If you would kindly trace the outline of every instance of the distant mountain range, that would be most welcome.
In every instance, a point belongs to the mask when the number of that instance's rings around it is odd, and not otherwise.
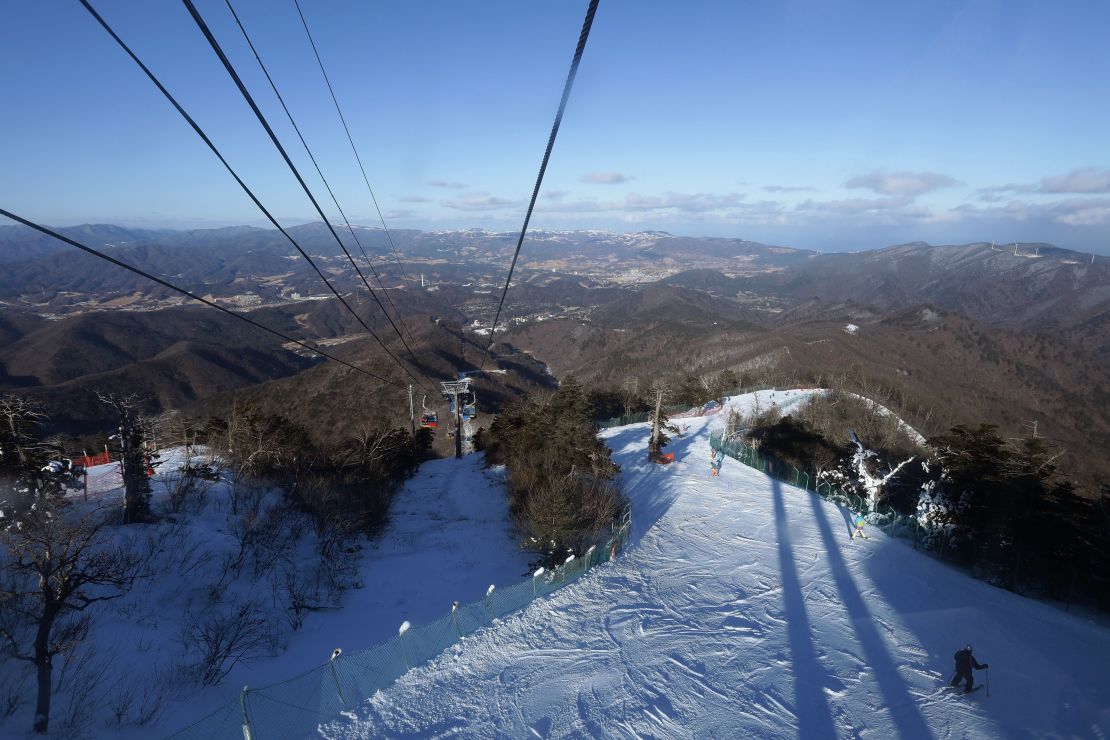
[[[506,304],[496,348],[505,376],[489,376],[481,402],[487,410],[554,381],[546,369],[599,384],[617,384],[626,378],[736,370],[746,377],[852,377],[858,382],[897,390],[925,426],[992,421],[1017,434],[1027,420],[1092,461],[1110,444],[1110,424],[1095,410],[1110,407],[1110,259],[1039,244],[1010,246],[905,244],[874,251],[825,254],[741,240],[685,237],[660,232],[538,231],[529,234]],[[342,366],[309,360],[249,327],[207,309],[185,306],[166,290],[22,227],[0,226],[0,391],[30,393],[51,403],[61,428],[89,432],[107,421],[91,390],[134,387],[149,396],[152,409],[199,404],[217,412],[236,398],[297,415],[327,431],[351,427],[370,408],[378,417],[407,422],[407,406],[393,387],[347,384]],[[398,372],[352,317],[328,295],[319,278],[278,232],[250,227],[181,231],[131,229],[87,224],[63,232],[295,336],[328,342],[331,351],[385,373]],[[445,380],[480,363],[517,234],[480,230],[391,232],[402,267],[398,267],[384,230],[358,227],[359,238],[389,290],[379,297],[400,311],[425,374]],[[400,354],[386,319],[358,282],[324,223],[289,228],[369,324]],[[1092,475],[1110,472],[1108,463],[1094,465]]]

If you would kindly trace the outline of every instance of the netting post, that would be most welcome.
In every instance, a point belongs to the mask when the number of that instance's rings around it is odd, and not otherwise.
[[[242,730],[244,740],[253,740],[253,732],[251,727],[247,705],[247,695],[249,687],[244,685],[240,697],[240,703],[242,715]]]
[[[460,640],[463,636],[458,620],[457,613],[460,605],[457,600],[453,602],[451,609],[451,616],[457,634]]]
[[[492,597],[495,591],[495,585],[491,584],[487,590],[484,600],[488,613],[490,614],[491,620],[496,618],[491,605]]]
[[[332,678],[339,698],[344,707],[347,706],[337,674],[335,666],[335,661],[339,658],[342,653],[341,648],[336,648],[331,655],[329,662],[329,666]]]
[[[408,631],[411,625],[409,621],[405,620],[401,625],[399,629],[399,638],[401,645],[401,651],[406,666],[406,670],[411,670],[411,665],[407,655],[407,651],[404,638],[404,634]]]
[[[585,554],[584,572],[590,569],[592,561],[593,556],[596,549],[596,545],[591,545],[587,550]]]
[[[537,580],[545,571],[545,567],[541,567],[533,573],[532,583],[533,585],[533,595],[534,599],[538,597],[538,593]]]

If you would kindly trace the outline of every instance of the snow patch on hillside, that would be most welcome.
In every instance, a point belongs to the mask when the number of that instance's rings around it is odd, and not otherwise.
[[[396,495],[386,533],[349,554],[345,581],[352,587],[334,594],[335,599],[304,615],[303,627],[293,630],[281,594],[283,580],[256,574],[249,562],[240,573],[219,581],[225,559],[238,551],[227,480],[212,485],[201,509],[173,515],[157,524],[114,528],[118,537],[134,537],[134,550],[154,553],[150,564],[157,577],[140,582],[128,595],[94,610],[90,632],[70,661],[56,659],[55,678],[62,686],[54,700],[51,727],[56,737],[146,738],[163,736],[187,726],[235,698],[244,685],[258,687],[285,680],[326,662],[336,647],[350,653],[390,639],[405,620],[421,625],[450,613],[452,602],[479,600],[490,584],[509,585],[527,577],[529,557],[515,545],[500,471],[485,469],[479,456],[426,462]],[[251,604],[249,616],[261,623],[259,640],[248,661],[237,664],[217,686],[201,687],[192,670],[197,658],[195,627],[211,617],[236,610],[241,604]],[[0,737],[19,737],[30,731],[35,679],[24,663],[0,660],[0,695],[11,689],[25,701],[12,716],[0,718]],[[88,503],[82,491],[74,495],[76,505],[122,511],[123,493],[118,463],[90,468]],[[308,530],[301,539],[278,542],[289,571],[308,581],[319,563],[313,534]],[[185,459],[181,449],[164,450],[153,482],[155,511],[166,508],[166,474],[179,470]],[[154,714],[150,722],[138,727],[134,721],[146,711]],[[263,492],[271,502],[281,498],[278,491]]]

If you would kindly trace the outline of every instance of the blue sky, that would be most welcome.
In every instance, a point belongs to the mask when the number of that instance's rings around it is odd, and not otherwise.
[[[662,2],[603,0],[533,220],[533,228],[661,229],[681,234],[730,236],[815,249],[867,249],[900,242],[1047,241],[1083,251],[1110,253],[1110,58],[1110,2],[995,0],[896,2]],[[352,2],[304,0],[303,5],[388,223],[396,227],[519,229],[587,2]],[[162,97],[76,2],[11,3],[0,26],[0,205],[54,225],[94,222],[170,227],[262,223],[262,217]],[[100,0],[94,4],[192,112],[273,212],[289,224],[312,220],[315,214],[180,3]],[[347,211],[359,223],[374,224],[376,216],[290,0],[232,0]],[[196,1],[305,175],[312,169],[221,0]],[[314,174],[309,185],[325,197]]]

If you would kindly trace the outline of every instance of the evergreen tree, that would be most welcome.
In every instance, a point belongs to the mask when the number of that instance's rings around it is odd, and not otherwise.
[[[480,440],[489,464],[504,464],[507,468],[511,511],[524,536],[524,546],[540,554],[535,564],[550,567],[560,565],[570,553],[580,554],[598,540],[620,513],[624,501],[611,482],[619,468],[612,462],[609,448],[597,439],[588,394],[575,378],[567,377],[554,394],[535,395],[504,409]]]

